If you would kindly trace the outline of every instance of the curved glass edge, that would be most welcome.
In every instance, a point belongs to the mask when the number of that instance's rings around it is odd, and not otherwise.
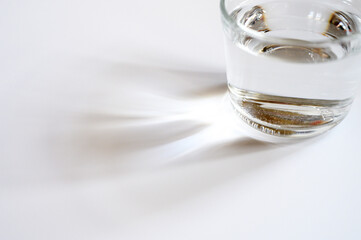
[[[265,42],[276,44],[283,44],[294,45],[293,43],[286,39],[268,36],[265,34],[249,28],[243,25],[238,25],[233,19],[228,12],[226,8],[226,0],[220,0],[220,7],[222,19],[223,24],[228,27],[237,32],[245,33],[249,36],[259,39]],[[311,42],[302,42],[303,46],[312,47],[320,47],[320,45],[343,43],[354,41],[359,42],[359,47],[353,50],[353,52],[361,52],[361,33],[341,37],[337,39],[319,40]]]

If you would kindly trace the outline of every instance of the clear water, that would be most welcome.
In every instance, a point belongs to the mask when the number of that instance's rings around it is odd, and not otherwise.
[[[359,39],[343,41],[331,41],[321,46],[312,43],[320,41],[338,39],[345,36],[352,35],[361,31],[361,20],[358,14],[352,13],[326,5],[322,5],[307,1],[301,2],[278,1],[270,2],[260,5],[253,5],[251,0],[247,6],[243,6],[233,11],[232,16],[238,25],[252,29],[267,36],[286,40],[274,43],[270,40],[264,40],[241,31],[228,30],[228,37],[226,41],[228,82],[233,103],[242,120],[254,128],[269,135],[279,136],[304,137],[318,134],[327,130],[334,126],[344,118],[348,111],[359,82],[361,64]]]

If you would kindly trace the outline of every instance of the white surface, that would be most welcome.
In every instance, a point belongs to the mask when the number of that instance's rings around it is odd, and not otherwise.
[[[0,240],[110,239],[138,240],[215,239],[318,239],[361,239],[361,162],[360,125],[361,97],[357,98],[350,114],[342,124],[325,136],[293,145],[270,145],[250,140],[232,126],[223,107],[225,85],[223,43],[218,11],[218,1],[167,1],[163,0],[147,1],[0,1],[0,83],[0,105],[2,113],[0,123]]]

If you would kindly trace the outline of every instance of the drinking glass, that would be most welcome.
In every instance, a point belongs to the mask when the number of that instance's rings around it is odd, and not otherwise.
[[[225,35],[225,42],[228,84],[231,102],[240,121],[255,132],[265,140],[284,139],[298,139],[318,135],[330,129],[340,123],[348,113],[360,81],[361,73],[361,1],[352,0],[221,0],[221,12]]]

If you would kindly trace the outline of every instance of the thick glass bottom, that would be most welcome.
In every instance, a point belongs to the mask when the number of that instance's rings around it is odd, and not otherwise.
[[[270,95],[244,90],[229,86],[229,90],[232,104],[240,119],[249,126],[265,136],[270,136],[274,140],[278,138],[289,138],[296,139],[312,137],[324,133],[335,126],[342,121],[347,114],[353,99],[337,100],[325,100],[287,97]]]

